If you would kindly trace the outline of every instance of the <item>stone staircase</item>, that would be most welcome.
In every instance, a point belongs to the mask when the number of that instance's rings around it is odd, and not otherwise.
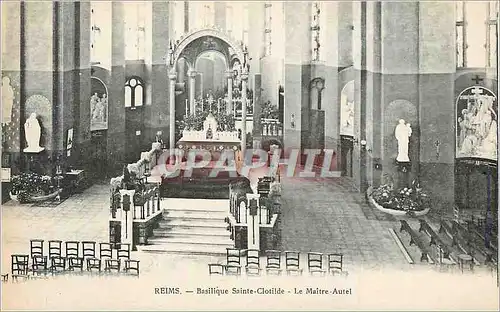
[[[153,230],[153,237],[148,239],[148,245],[138,246],[138,249],[147,252],[160,252],[180,254],[213,255],[225,255],[227,247],[234,247],[234,243],[230,238],[230,232],[226,230],[227,225],[223,219],[228,215],[229,205],[228,200],[185,199],[169,198],[162,201],[162,206],[164,207],[163,218],[159,223],[159,227]]]

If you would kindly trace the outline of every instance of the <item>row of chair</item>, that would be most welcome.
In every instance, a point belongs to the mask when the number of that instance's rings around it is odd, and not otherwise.
[[[83,272],[85,265],[87,271],[98,270],[100,273],[102,269],[106,272],[123,272],[125,273],[134,272],[139,276],[139,265],[140,261],[130,259],[130,254],[131,248],[130,244],[122,244],[100,243],[97,251],[96,247],[97,243],[92,241],[68,241],[64,242],[65,251],[63,254],[63,242],[59,240],[52,240],[48,241],[48,254],[45,253],[45,245],[44,240],[38,239],[32,239],[30,242],[30,254],[15,254],[11,255],[11,274],[14,281],[19,277],[29,277],[29,275],[36,276],[66,272],[72,272],[78,269]],[[8,276],[2,275],[3,280],[7,280]]]
[[[283,252],[275,250],[269,250],[265,251],[266,261],[265,267],[261,267],[260,258],[261,251],[254,249],[244,249],[227,248],[225,264],[215,263],[209,264],[209,275],[242,275],[242,258],[246,258],[246,263],[244,267],[246,275],[253,276],[259,276],[265,270],[267,275],[281,275],[284,268],[286,275],[303,275],[303,270],[300,260],[301,253],[297,251],[287,251]],[[311,275],[340,274],[348,274],[344,271],[343,262],[343,254],[339,253],[331,253],[326,255],[316,252],[307,252],[307,270]],[[282,267],[282,255],[284,252],[284,267]],[[324,258],[326,258],[326,265],[324,265]]]

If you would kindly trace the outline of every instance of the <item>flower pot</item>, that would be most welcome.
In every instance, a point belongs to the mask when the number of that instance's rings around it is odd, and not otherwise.
[[[375,201],[371,195],[372,191],[372,187],[369,187],[366,193],[366,195],[369,205],[373,208],[383,212],[389,214],[396,216],[406,216],[408,213],[408,211],[393,209],[387,208],[380,205]],[[426,209],[418,211],[410,211],[417,217],[418,217],[426,215],[430,210],[430,208],[426,208]]]
[[[51,193],[46,195],[32,196],[26,201],[26,203],[30,203],[41,202],[53,199],[55,198],[61,193],[62,189],[57,189],[57,190]],[[12,194],[11,192],[9,193],[11,200],[18,202],[19,202],[18,197],[18,195]]]
[[[18,195],[16,194],[12,194],[10,191],[9,193],[10,197],[12,201],[14,201],[19,202],[18,197]]]

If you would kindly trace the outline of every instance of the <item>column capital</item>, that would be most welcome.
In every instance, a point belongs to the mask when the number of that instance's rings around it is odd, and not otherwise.
[[[198,75],[198,72],[194,70],[191,70],[188,74],[189,77],[194,78]]]
[[[241,79],[244,80],[248,80],[248,75],[249,77],[248,73],[244,72],[241,74]]]
[[[173,72],[175,73],[170,72],[168,76],[170,80],[176,80],[177,78],[177,73]]]
[[[229,70],[225,72],[226,76],[226,78],[231,79],[233,79],[234,75],[234,72],[231,70]]]

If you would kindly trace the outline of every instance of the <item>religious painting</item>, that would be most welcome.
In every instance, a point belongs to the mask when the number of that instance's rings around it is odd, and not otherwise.
[[[475,86],[464,89],[459,95],[456,102],[456,158],[463,158],[470,157],[487,159],[496,161],[497,157],[497,98],[493,92],[481,86]]]
[[[91,77],[91,85],[90,108],[90,131],[102,130],[106,130],[108,127],[108,94],[107,89],[103,81],[95,77]]]
[[[354,80],[347,83],[344,87],[341,92],[341,104],[340,117],[341,121],[340,128],[340,134],[348,136],[354,136],[354,103],[355,99],[354,96],[354,86],[355,88]]]

